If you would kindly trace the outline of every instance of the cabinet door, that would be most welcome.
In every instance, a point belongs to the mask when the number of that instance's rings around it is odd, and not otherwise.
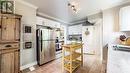
[[[14,41],[15,35],[15,19],[12,18],[2,17],[2,40],[5,41]]]
[[[0,61],[1,59],[0,64],[0,73],[15,73],[14,70],[14,52],[10,52],[10,53],[1,54],[1,58]]]
[[[19,51],[9,50],[10,51],[6,50],[4,51],[0,51],[0,73],[19,73],[20,69],[20,64],[19,61],[20,63],[19,58],[20,58]]]
[[[15,19],[15,40],[18,41],[20,40],[20,19]]]
[[[129,23],[130,15],[130,6],[125,6],[127,7],[124,7],[120,9],[120,14],[119,12],[120,15],[119,17],[120,21],[119,19],[120,25],[120,31],[130,31],[130,21]]]
[[[81,30],[82,26],[83,25],[73,25],[75,26],[70,26],[68,27],[68,31],[69,35],[76,34],[81,34],[82,32],[82,28]]]
[[[14,66],[15,70],[14,73],[19,73],[20,69],[20,52],[19,51],[15,51],[14,54],[15,55],[14,60],[14,64],[15,62]]]

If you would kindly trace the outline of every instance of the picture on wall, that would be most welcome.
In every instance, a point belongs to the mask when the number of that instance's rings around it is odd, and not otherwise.
[[[25,49],[28,49],[32,48],[32,42],[25,42]]]
[[[23,33],[24,31],[23,36],[23,40],[24,44],[23,45],[24,49],[29,49],[33,48],[33,41],[32,43],[33,39],[32,28],[32,26],[28,24],[22,24],[24,25],[23,28]]]
[[[25,33],[31,33],[31,26],[25,26]]]
[[[1,9],[1,13],[12,13],[10,14],[14,13],[14,1],[1,1],[0,4],[1,4],[0,9]]]
[[[6,13],[6,1],[2,1],[1,4],[1,13]]]
[[[8,1],[7,4],[7,8],[6,6],[7,13],[14,13],[14,2],[12,1]]]

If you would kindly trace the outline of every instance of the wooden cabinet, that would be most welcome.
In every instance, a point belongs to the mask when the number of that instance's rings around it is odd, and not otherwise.
[[[1,51],[0,58],[0,73],[18,73],[19,71],[19,50],[13,49],[14,50],[9,50]]]
[[[15,36],[15,19],[10,18],[6,17],[2,17],[2,38],[1,39],[3,40],[10,41],[14,40]]]
[[[0,73],[19,73],[20,71],[20,44],[19,46],[20,42],[20,21],[21,17],[20,15],[12,14],[0,14]]]
[[[21,16],[10,15],[4,14],[2,15],[1,13],[1,15],[0,24],[1,22],[0,27],[0,40],[3,41],[19,41],[20,37],[19,36],[20,29],[19,31],[20,27],[20,24],[19,26],[20,22],[20,18]]]
[[[8,52],[10,53],[1,54],[1,58],[0,61],[1,59],[0,65],[1,63],[0,73],[14,73],[14,53],[12,52]]]

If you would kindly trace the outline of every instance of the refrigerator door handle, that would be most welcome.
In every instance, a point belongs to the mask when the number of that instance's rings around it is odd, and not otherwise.
[[[42,29],[41,31],[41,53],[42,51],[43,46],[42,45],[43,45],[42,40]]]

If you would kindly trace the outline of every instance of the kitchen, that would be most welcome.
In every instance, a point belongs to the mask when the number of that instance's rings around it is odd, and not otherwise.
[[[14,13],[4,13],[4,6],[2,7],[0,17],[0,73],[73,73],[117,73],[115,72],[122,73],[128,73],[130,72],[129,68],[130,60],[128,57],[129,55],[130,38],[129,40],[130,32],[129,20],[130,16],[130,0],[118,0],[114,1],[110,0],[103,0],[99,1],[95,0],[94,1],[90,0],[80,0],[82,1],[74,0],[57,0],[53,1],[49,0],[39,0],[41,1],[34,0],[11,0],[11,5],[13,1],[14,1]],[[6,3],[6,1],[1,3],[2,4]]]

